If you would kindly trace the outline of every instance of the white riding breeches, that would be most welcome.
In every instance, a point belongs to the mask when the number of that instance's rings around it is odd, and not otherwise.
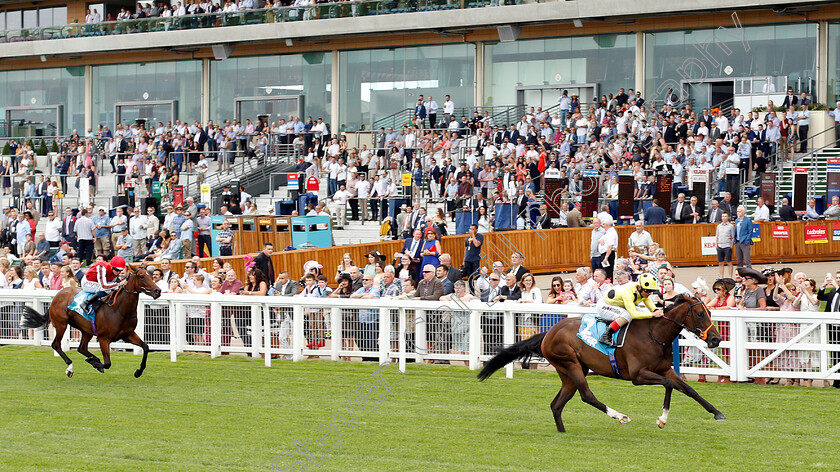
[[[597,303],[596,308],[599,317],[613,321],[619,318],[623,318],[629,322],[633,320],[632,316],[626,309],[607,304],[603,299]]]

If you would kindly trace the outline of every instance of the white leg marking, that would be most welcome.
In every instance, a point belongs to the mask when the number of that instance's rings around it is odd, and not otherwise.
[[[72,363],[68,365],[68,366],[66,369],[66,374],[68,377],[72,377],[74,373],[74,367]]]
[[[668,409],[663,408],[662,413],[662,414],[657,420],[657,424],[660,428],[664,428],[664,427],[667,422],[669,411]]]
[[[625,423],[630,422],[630,418],[625,415],[622,413],[616,411],[609,407],[607,407],[607,413],[611,418],[618,419],[621,424]]]

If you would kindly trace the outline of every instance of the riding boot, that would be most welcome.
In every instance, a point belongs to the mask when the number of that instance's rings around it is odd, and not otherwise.
[[[606,330],[599,339],[599,342],[609,347],[614,348],[617,346],[613,340],[612,336],[615,331],[609,325]]]

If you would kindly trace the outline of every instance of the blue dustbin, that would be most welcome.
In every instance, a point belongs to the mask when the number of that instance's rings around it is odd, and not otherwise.
[[[826,201],[825,196],[817,196],[813,197],[815,200],[815,210],[818,214],[822,215],[825,210],[826,206]]]
[[[540,332],[546,332],[557,323],[566,318],[566,315],[554,313],[550,314],[544,313],[540,315]]]
[[[305,216],[307,207],[311,202],[314,206],[318,204],[318,198],[317,194],[311,193],[307,193],[299,195],[298,200],[298,211],[301,216]]]
[[[282,215],[291,215],[295,208],[295,200],[282,200],[275,202],[275,215],[281,216]]]

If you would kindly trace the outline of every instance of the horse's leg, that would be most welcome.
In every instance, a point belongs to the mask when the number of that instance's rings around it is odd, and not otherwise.
[[[110,356],[110,346],[111,340],[106,338],[98,337],[98,340],[103,358],[104,363],[103,364],[103,369],[110,369],[111,365]]]
[[[148,346],[139,336],[136,332],[132,332],[132,333],[124,338],[124,340],[130,343],[138,346],[143,349],[143,354],[141,362],[140,368],[136,370],[134,374],[135,378],[139,378],[143,373],[146,367],[147,357],[149,350]]]
[[[674,385],[671,380],[661,375],[646,369],[642,369],[632,380],[634,385],[663,385],[665,388],[665,394],[662,411],[662,415],[658,417],[656,422],[659,429],[664,428],[667,422],[670,406],[671,395]]]
[[[672,368],[665,372],[665,377],[673,383],[674,388],[695,400],[709,412],[713,414],[716,420],[726,420],[726,417],[709,402],[700,396],[694,389],[681,379]]]
[[[627,423],[631,421],[628,416],[609,407],[598,400],[591,391],[586,380],[585,373],[580,365],[575,365],[570,370],[569,375],[580,393],[581,399],[585,402],[593,406],[606,414],[612,418],[619,420],[620,423]]]
[[[577,390],[576,386],[572,379],[558,371],[562,382],[562,387],[551,404],[551,408],[556,424],[558,432],[565,432],[565,430],[561,416],[565,405],[574,395]]]
[[[100,359],[91,353],[88,348],[88,344],[92,338],[92,334],[90,333],[82,332],[82,337],[77,351],[81,354],[85,356],[85,360],[101,373],[105,373],[102,365]]]
[[[53,320],[53,324],[55,329],[55,336],[51,346],[54,350],[65,362],[67,366],[65,373],[68,377],[72,377],[74,373],[74,369],[72,361],[62,349],[61,346],[62,339],[67,328],[66,320]]]

